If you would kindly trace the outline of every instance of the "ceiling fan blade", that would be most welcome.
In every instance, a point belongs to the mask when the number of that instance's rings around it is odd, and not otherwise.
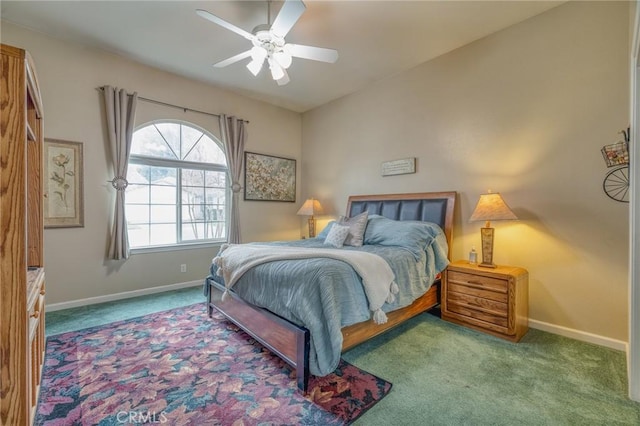
[[[205,10],[197,9],[196,12],[199,16],[219,25],[223,27],[240,35],[249,40],[253,40],[254,35],[226,21],[216,16]]]
[[[286,44],[287,48],[290,54],[294,57],[325,62],[332,63],[336,62],[338,58],[338,53],[335,49],[331,49],[311,46],[292,44]]]
[[[227,59],[214,64],[214,67],[220,68],[225,67],[241,60],[246,58],[251,57],[251,50],[250,50],[243,52]]]
[[[306,7],[301,0],[286,0],[283,5],[273,23],[271,27],[271,31],[278,36],[284,38],[304,12]]]
[[[283,69],[284,75],[284,76],[277,80],[276,81],[279,86],[282,86],[288,84],[290,81],[290,79],[286,70]]]

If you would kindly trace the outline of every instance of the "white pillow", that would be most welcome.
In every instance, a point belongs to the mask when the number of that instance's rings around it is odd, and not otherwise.
[[[364,212],[351,218],[348,218],[341,216],[337,224],[349,226],[350,230],[349,234],[344,242],[345,245],[355,246],[358,247],[363,245],[364,241],[364,235],[367,224],[368,216],[368,211]]]
[[[339,248],[343,247],[344,242],[348,235],[350,230],[349,226],[337,224],[339,223],[335,223],[331,228],[324,242],[326,244]]]

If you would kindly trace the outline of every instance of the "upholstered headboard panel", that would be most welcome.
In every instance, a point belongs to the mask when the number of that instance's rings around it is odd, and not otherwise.
[[[453,216],[456,192],[419,193],[374,195],[366,195],[350,196],[348,202],[347,213],[350,218],[367,210],[370,215],[374,214],[381,215],[394,220],[411,220],[426,221],[436,223],[444,230],[450,249],[452,236]]]

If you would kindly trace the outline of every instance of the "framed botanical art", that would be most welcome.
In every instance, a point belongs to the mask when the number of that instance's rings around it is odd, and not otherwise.
[[[83,143],[51,139],[45,139],[44,146],[44,174],[43,178],[44,190],[44,224],[45,228],[84,227],[83,190]]]
[[[245,152],[245,169],[244,192],[244,199],[251,201],[272,201],[295,202],[296,190],[296,160],[292,159],[260,154],[249,152]]]

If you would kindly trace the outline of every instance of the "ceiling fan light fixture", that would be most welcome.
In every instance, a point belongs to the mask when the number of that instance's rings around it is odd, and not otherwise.
[[[288,84],[290,81],[290,79],[285,70],[284,72],[284,76],[276,81],[279,86],[282,86]]]
[[[273,57],[282,68],[287,69],[291,66],[292,62],[292,56],[284,48],[280,51],[278,51],[273,54]]]
[[[285,73],[282,67],[278,64],[276,60],[271,60],[273,59],[269,58],[269,65],[272,76],[273,79],[277,81],[278,80],[282,79],[285,75]]]
[[[260,61],[262,65],[262,61],[267,57],[268,53],[263,47],[259,46],[253,46],[251,50],[251,56],[254,61]]]
[[[287,70],[292,64],[292,58],[300,58],[330,63],[334,63],[338,58],[338,52],[333,49],[303,45],[291,44],[286,43],[285,38],[301,16],[306,8],[302,0],[285,0],[272,25],[270,17],[270,4],[271,0],[267,0],[267,17],[268,23],[256,26],[250,33],[203,9],[197,9],[196,13],[200,16],[249,40],[254,45],[251,49],[214,64],[215,67],[222,68],[238,62],[251,56],[251,60],[246,66],[254,76],[258,76],[267,59],[272,77],[279,85],[284,85],[290,82]]]

